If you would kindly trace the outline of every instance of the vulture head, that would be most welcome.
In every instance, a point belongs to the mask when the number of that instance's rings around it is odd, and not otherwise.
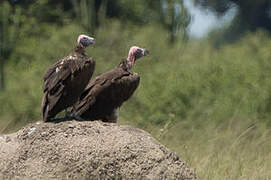
[[[95,44],[95,39],[86,35],[81,34],[81,36],[80,34],[77,40],[78,46],[80,46],[84,48],[90,45]]]
[[[138,59],[149,54],[149,51],[145,49],[135,46],[132,46],[129,51],[127,60],[129,64],[130,68],[131,69],[137,59]]]

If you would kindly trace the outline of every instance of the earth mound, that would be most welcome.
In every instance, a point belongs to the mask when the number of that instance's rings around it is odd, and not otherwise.
[[[104,123],[99,121],[89,122],[68,121],[59,123],[39,123],[31,124],[12,134],[0,136],[0,179],[123,179],[197,179],[195,173],[177,155],[170,151],[153,138],[146,132],[137,128],[108,123]]]

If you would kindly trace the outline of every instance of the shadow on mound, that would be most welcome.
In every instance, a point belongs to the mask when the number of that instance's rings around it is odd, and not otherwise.
[[[88,121],[83,122],[73,121],[58,123],[37,123],[28,125],[16,133],[8,135],[0,136],[0,179],[12,179],[16,178],[21,179],[91,179],[95,178],[108,179],[143,179],[196,179],[196,175],[184,162],[144,131],[139,129],[128,126],[121,126],[114,124],[100,122],[96,121],[92,122]]]

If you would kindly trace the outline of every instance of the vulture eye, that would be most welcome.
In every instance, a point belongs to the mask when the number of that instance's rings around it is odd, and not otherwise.
[[[142,54],[142,50],[141,49],[137,49],[136,53],[138,54]]]

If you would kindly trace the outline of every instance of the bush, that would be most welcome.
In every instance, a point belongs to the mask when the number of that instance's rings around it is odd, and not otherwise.
[[[216,49],[206,40],[199,40],[173,46],[169,46],[165,32],[154,25],[139,29],[135,26],[129,25],[124,28],[120,23],[109,21],[105,27],[100,28],[96,36],[98,45],[87,49],[88,53],[95,58],[97,63],[95,75],[99,74],[110,69],[119,63],[121,59],[126,57],[130,46],[137,45],[150,49],[151,55],[137,62],[134,70],[141,75],[141,83],[132,99],[121,108],[121,119],[125,119],[142,127],[146,127],[151,124],[163,127],[169,121],[173,123],[181,121],[192,120],[196,122],[207,121],[219,123],[227,123],[229,119],[237,117],[270,121],[270,104],[271,100],[270,87],[270,70],[271,66],[269,60],[270,55],[269,50],[271,40],[268,35],[263,32],[257,32],[257,34],[249,34],[239,42]],[[40,119],[40,105],[42,94],[42,77],[50,65],[69,53],[75,44],[77,36],[85,32],[74,23],[63,27],[44,25],[42,29],[46,32],[40,38],[30,37],[21,37],[8,65],[7,91],[0,95],[1,101],[1,118],[11,121],[26,123]]]

